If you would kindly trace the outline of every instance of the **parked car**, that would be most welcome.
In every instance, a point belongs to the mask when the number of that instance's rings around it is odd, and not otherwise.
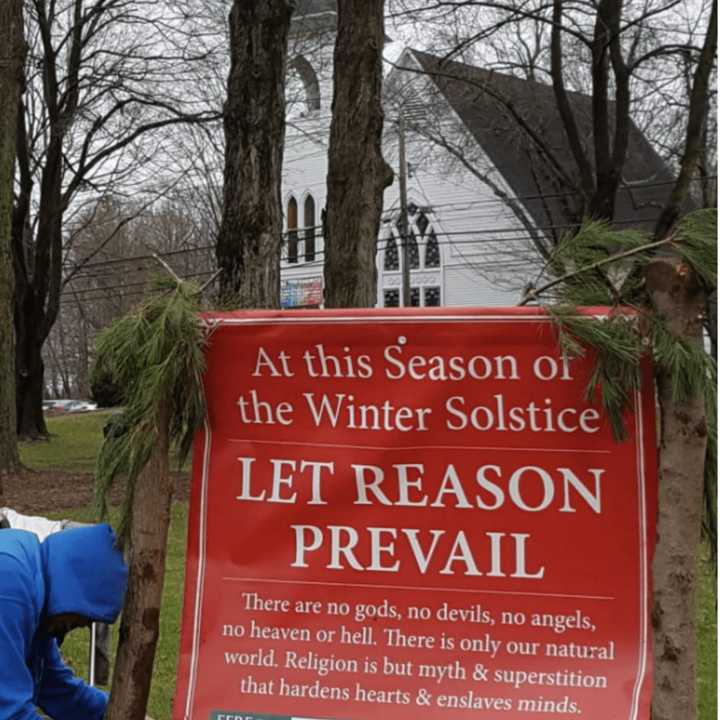
[[[43,410],[47,412],[51,412],[55,413],[60,412],[66,412],[71,405],[77,401],[66,399],[53,399],[43,401]]]
[[[67,406],[66,411],[69,412],[81,412],[92,411],[97,410],[97,404],[93,402],[85,400],[77,400],[72,402]]]
[[[83,412],[95,410],[99,407],[93,402],[85,400],[57,399],[47,400],[43,402],[43,411],[50,413],[60,413]]]

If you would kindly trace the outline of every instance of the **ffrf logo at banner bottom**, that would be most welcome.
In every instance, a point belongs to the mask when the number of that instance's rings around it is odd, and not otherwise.
[[[652,549],[655,490],[653,401],[648,367],[625,415],[626,439],[617,442],[597,400],[585,392],[596,361],[590,351],[572,359],[561,354],[552,320],[537,310],[444,310],[433,312],[381,311],[218,314],[205,318],[211,328],[205,380],[209,423],[195,445],[182,642],[173,720],[363,720],[391,717],[401,720],[553,718],[640,720],[649,712],[648,572]]]

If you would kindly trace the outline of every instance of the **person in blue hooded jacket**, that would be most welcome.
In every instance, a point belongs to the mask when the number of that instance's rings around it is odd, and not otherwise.
[[[10,529],[0,530],[0,719],[5,720],[41,720],[37,707],[54,720],[102,720],[107,703],[107,694],[86,684],[62,662],[58,648],[65,634],[74,628],[89,625],[92,621],[113,623],[119,615],[127,582],[127,569],[120,552],[115,546],[115,537],[111,528],[105,524],[65,530],[51,535],[41,543],[33,533]]]

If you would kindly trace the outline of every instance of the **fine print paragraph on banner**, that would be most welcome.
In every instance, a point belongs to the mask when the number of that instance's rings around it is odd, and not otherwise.
[[[205,381],[209,417],[195,444],[182,635],[173,720],[439,720],[583,717],[587,720],[643,720],[650,716],[649,580],[656,496],[654,409],[649,365],[625,415],[627,438],[617,442],[597,399],[585,394],[596,361],[591,351],[573,359],[561,355],[553,322],[540,309],[442,309],[428,311],[394,310],[220,313],[204,317],[210,328]]]

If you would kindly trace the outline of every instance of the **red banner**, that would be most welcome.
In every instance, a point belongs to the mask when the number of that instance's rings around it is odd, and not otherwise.
[[[563,358],[551,320],[536,309],[465,310],[443,308],[436,311],[324,311],[214,314],[205,318],[212,329],[207,355],[208,423],[195,445],[181,652],[174,720],[364,719],[393,717],[398,720],[556,718],[580,715],[587,720],[647,719],[650,687],[649,568],[654,532],[655,480],[653,395],[649,367],[626,415],[627,440],[617,443],[599,407],[584,396],[594,357]]]

